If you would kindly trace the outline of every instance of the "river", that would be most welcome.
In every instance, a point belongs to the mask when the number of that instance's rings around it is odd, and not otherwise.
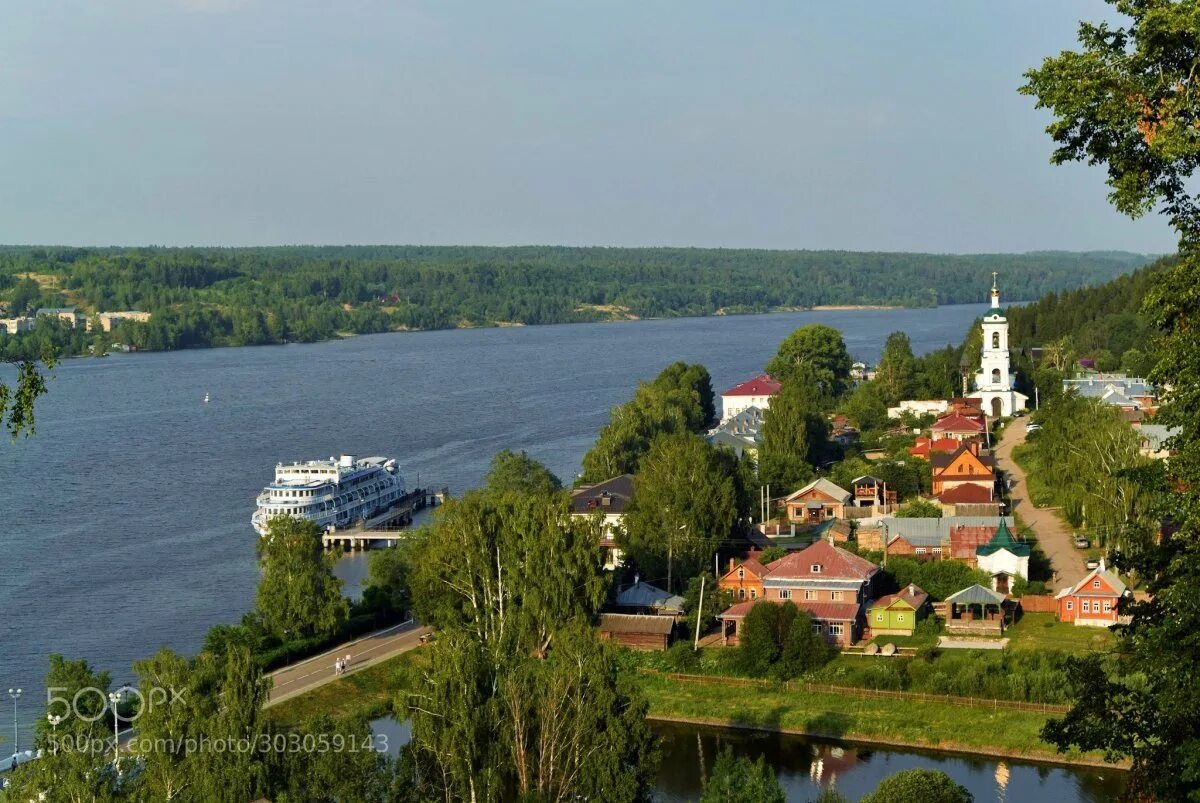
[[[851,355],[872,362],[890,331],[906,331],[918,353],[959,341],[986,305],[959,305],[934,309],[856,310],[374,335],[316,344],[136,354],[64,361],[54,372],[49,394],[39,403],[37,436],[0,446],[0,520],[4,525],[0,573],[0,685],[26,688],[17,717],[27,725],[38,713],[48,653],[57,652],[111,671],[116,682],[133,680],[131,662],[165,646],[193,653],[211,625],[237,621],[252,604],[257,575],[250,518],[256,493],[272,478],[275,462],[347,453],[396,455],[410,485],[449,486],[456,493],[478,484],[492,455],[502,448],[526,449],[569,483],[612,406],[629,398],[635,385],[677,359],[706,364],[718,391],[760,372],[783,338],[797,326],[820,321],[842,330]],[[364,565],[360,557],[339,567],[353,594]]]

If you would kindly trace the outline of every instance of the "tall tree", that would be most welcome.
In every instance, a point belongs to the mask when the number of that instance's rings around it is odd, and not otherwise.
[[[693,431],[697,431],[716,419],[715,395],[708,370],[702,364],[688,364],[680,361],[670,365],[659,374],[655,381],[656,384],[683,389],[695,393],[699,411],[692,419],[698,418],[698,426],[692,426]]]
[[[10,787],[6,790],[10,800],[39,800],[44,792],[50,799],[81,803],[102,803],[119,798],[119,778],[106,764],[112,757],[112,719],[107,713],[111,679],[107,672],[96,672],[85,660],[69,660],[58,654],[51,654],[46,682],[47,696],[46,715],[37,718],[35,746],[43,751],[43,758],[21,765],[10,775]],[[57,725],[49,721],[50,715],[61,718]],[[92,746],[100,746],[99,753]]]
[[[562,490],[562,484],[558,477],[543,465],[529,457],[527,452],[514,453],[507,449],[500,452],[493,458],[490,470],[485,479],[485,485],[490,489],[501,492],[514,492],[534,494],[552,494]]]
[[[795,330],[782,341],[777,353],[766,366],[767,372],[785,384],[790,380],[801,380],[814,383],[824,397],[831,399],[841,395],[847,384],[852,364],[840,332],[834,328],[821,324],[811,324]]]
[[[738,497],[735,479],[731,472],[736,466],[698,436],[689,434],[662,435],[653,441],[635,480],[631,509],[626,515],[624,532],[618,534],[618,543],[645,578],[661,578],[668,589],[708,566],[720,544],[732,535],[738,518]]]
[[[886,339],[874,381],[879,387],[882,400],[886,405],[895,405],[904,399],[911,398],[916,387],[918,365],[913,353],[908,335],[902,332],[893,332]]]
[[[336,556],[324,552],[320,528],[311,521],[282,516],[271,519],[266,535],[258,541],[258,550],[262,571],[256,598],[256,609],[266,630],[279,639],[292,638],[324,637],[336,633],[348,618],[349,604],[341,592],[342,582],[332,574]]]
[[[498,800],[507,790],[531,799],[568,800],[577,796],[632,801],[646,796],[653,766],[652,739],[644,722],[645,704],[618,672],[613,656],[596,638],[590,623],[607,592],[599,552],[599,523],[570,516],[565,498],[476,491],[442,508],[428,535],[423,560],[414,567],[412,581],[419,616],[439,629],[439,637],[430,654],[430,666],[405,703],[413,719],[414,744],[426,769],[411,781],[423,799],[431,795],[478,801]]]
[[[781,491],[793,490],[814,476],[813,466],[821,460],[827,447],[829,426],[821,412],[814,385],[804,379],[807,371],[798,371],[788,380],[784,381],[780,392],[771,400],[771,404],[765,414],[762,430],[762,445],[759,451],[759,477],[761,482]]]
[[[636,473],[642,458],[654,438],[661,434],[693,431],[693,426],[700,426],[700,407],[693,392],[679,388],[652,384],[642,384],[638,389],[633,400],[613,409],[610,422],[602,429],[596,443],[583,458],[583,479],[588,482],[600,482],[622,473]]]

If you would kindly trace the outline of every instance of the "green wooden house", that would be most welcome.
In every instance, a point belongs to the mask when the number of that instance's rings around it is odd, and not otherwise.
[[[879,598],[868,605],[868,616],[867,623],[872,635],[912,636],[918,622],[925,617],[928,610],[929,594],[915,585],[911,584],[900,592]]]

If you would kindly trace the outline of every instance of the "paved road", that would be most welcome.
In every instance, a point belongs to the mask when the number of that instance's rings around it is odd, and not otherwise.
[[[1026,474],[1012,458],[1013,447],[1025,442],[1026,430],[1026,419],[1014,419],[1003,431],[996,449],[996,456],[1001,468],[1007,472],[1013,483],[1010,495],[1013,511],[1020,516],[1023,524],[1032,528],[1043,551],[1058,574],[1057,581],[1048,584],[1055,592],[1076,583],[1087,574],[1083,554],[1073,546],[1073,532],[1058,515],[1056,508],[1036,508],[1028,497]]]
[[[352,674],[376,663],[412,649],[420,645],[424,636],[431,632],[431,628],[410,622],[372,633],[328,652],[304,660],[275,671],[268,676],[273,682],[265,708],[328,683],[337,678],[334,668],[335,661],[349,654],[351,658],[347,674]]]

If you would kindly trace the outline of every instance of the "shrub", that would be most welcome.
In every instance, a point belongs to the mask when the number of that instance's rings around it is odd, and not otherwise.
[[[971,803],[973,797],[968,790],[955,782],[946,774],[940,771],[923,769],[910,769],[895,774],[884,779],[874,792],[861,799],[863,803]]]

